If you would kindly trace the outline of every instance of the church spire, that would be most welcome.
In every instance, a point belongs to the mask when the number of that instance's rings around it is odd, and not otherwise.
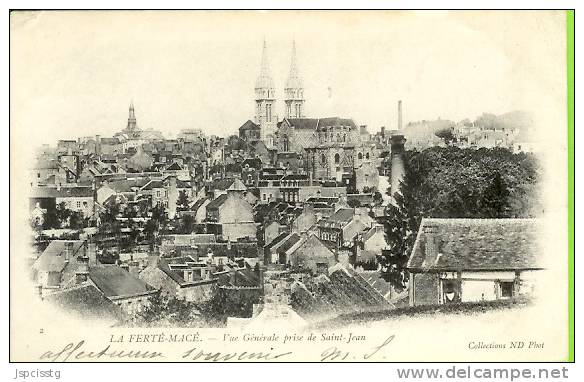
[[[274,83],[270,72],[266,40],[264,37],[260,71],[260,73],[256,81],[256,87],[255,85],[256,91],[259,89],[274,89]]]
[[[286,88],[302,87],[301,78],[300,78],[297,65],[296,48],[295,40],[293,40],[290,69],[289,76],[287,82]]]
[[[260,127],[260,138],[268,147],[272,147],[278,120],[275,110],[275,91],[274,82],[270,72],[266,40],[264,37],[260,69],[260,73],[256,81],[255,88],[255,100],[256,106],[255,121]]]
[[[302,78],[300,77],[297,62],[296,45],[293,39],[292,45],[291,62],[289,75],[286,83],[285,90],[286,100],[285,98],[286,114],[287,118],[304,118],[304,91]]]

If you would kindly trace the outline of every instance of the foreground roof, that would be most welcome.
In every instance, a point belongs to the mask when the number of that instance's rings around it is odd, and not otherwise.
[[[409,270],[515,270],[538,269],[537,257],[538,253],[538,221],[534,219],[442,219],[424,218],[421,223],[408,265]],[[434,251],[429,243],[432,239],[434,243]]]

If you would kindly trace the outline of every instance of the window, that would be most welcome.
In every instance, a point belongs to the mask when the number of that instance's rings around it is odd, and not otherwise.
[[[340,161],[340,155],[337,153],[334,158],[336,164],[337,162],[337,165]]]
[[[512,282],[499,282],[501,294],[501,298],[504,299],[512,298],[513,296],[514,283]]]
[[[457,281],[452,279],[446,279],[442,281],[443,303],[451,303],[460,301],[459,295],[460,295],[457,283]]]
[[[370,154],[368,153],[366,153],[365,157],[367,158],[365,159],[370,159]]]
[[[359,160],[363,159],[363,155],[360,151],[358,154],[358,158]]]
[[[37,178],[40,178],[41,174],[39,173],[37,173]]]
[[[80,209],[81,207],[81,201],[77,201],[76,204],[77,209]]]
[[[326,163],[326,156],[323,154],[321,154],[321,161],[322,163]]]

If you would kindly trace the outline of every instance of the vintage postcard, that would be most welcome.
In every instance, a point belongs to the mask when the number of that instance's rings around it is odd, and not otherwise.
[[[567,361],[570,356],[569,232],[568,109],[568,14],[562,11],[111,11],[12,11],[10,17],[10,360],[16,362],[242,362]]]

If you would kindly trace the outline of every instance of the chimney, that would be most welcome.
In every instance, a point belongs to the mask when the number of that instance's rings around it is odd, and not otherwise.
[[[65,261],[69,261],[72,254],[73,242],[67,241],[66,243],[65,241],[65,246],[64,251]]]
[[[403,135],[393,135],[391,138],[391,194],[392,196],[398,192],[400,188],[400,182],[403,180],[405,172],[405,150],[404,145],[406,141]]]
[[[168,201],[168,216],[171,220],[175,218],[176,214],[177,203],[178,197],[177,182],[177,178],[175,175],[169,177]]]
[[[400,99],[398,102],[398,130],[401,131],[402,129],[402,122],[403,124],[402,115],[402,102]]]
[[[100,155],[101,153],[101,144],[100,135],[95,135],[95,153],[96,155]]]
[[[148,256],[148,267],[155,268],[158,266],[159,260],[160,258],[158,254],[152,254]]]
[[[76,284],[80,284],[88,280],[89,268],[89,259],[87,256],[83,255],[82,256],[78,256],[77,260],[78,262],[78,266],[75,275],[75,282]]]
[[[439,256],[438,252],[437,233],[437,228],[435,225],[425,224],[423,230],[425,240],[424,257],[423,266],[429,267],[435,265],[438,260]]]
[[[236,271],[237,270],[233,269],[231,270],[230,271],[230,275],[229,273],[230,279],[230,283],[234,286],[236,285],[236,281],[237,279],[236,275]]]

